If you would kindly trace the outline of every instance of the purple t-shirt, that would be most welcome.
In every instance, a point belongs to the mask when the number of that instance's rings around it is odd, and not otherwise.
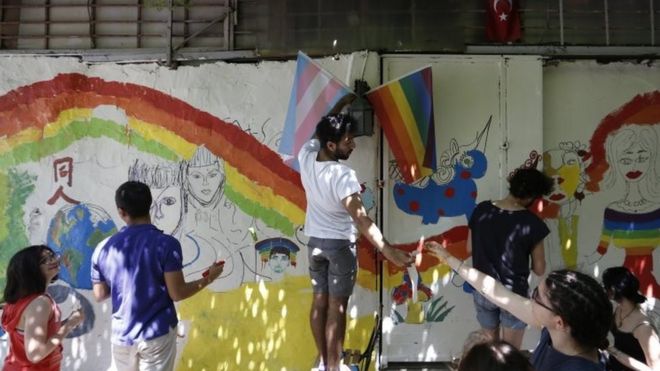
[[[175,307],[168,293],[163,273],[182,270],[182,253],[180,243],[173,237],[164,233],[151,224],[139,224],[125,227],[107,240],[103,246],[97,247],[92,257],[91,280],[95,283],[104,282],[109,286],[112,300],[112,342],[119,345],[132,345],[135,341],[152,339],[166,334],[178,323]]]

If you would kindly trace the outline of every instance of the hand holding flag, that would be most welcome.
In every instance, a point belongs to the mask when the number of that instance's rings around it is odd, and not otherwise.
[[[317,124],[322,117],[330,113],[337,113],[349,100],[352,93],[350,89],[339,80],[326,71],[305,54],[299,51],[297,58],[295,78],[293,84],[284,128],[278,152],[284,157],[288,165],[298,171],[298,166],[296,157],[303,144],[313,136]]]
[[[405,182],[411,183],[433,173],[436,168],[436,156],[433,102],[432,68],[428,66],[373,89],[365,95],[373,106],[377,117]]]

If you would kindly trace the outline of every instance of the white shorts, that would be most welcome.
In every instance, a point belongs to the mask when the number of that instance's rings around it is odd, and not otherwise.
[[[142,341],[138,341],[131,346],[127,346],[112,344],[112,370],[123,371],[173,371],[176,357],[176,329],[171,329],[168,334],[153,339]]]

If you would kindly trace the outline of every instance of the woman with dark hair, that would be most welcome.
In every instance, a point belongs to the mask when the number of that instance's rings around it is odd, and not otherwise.
[[[530,326],[542,329],[540,341],[532,355],[531,362],[536,371],[601,371],[606,369],[606,357],[598,348],[604,344],[612,322],[612,306],[603,288],[594,278],[579,272],[567,270],[553,271],[534,289],[530,299],[512,292],[494,278],[464,264],[436,242],[427,242],[426,246],[429,251],[445,262],[464,279],[496,306],[506,310]]]
[[[639,293],[639,280],[625,267],[613,267],[605,270],[602,277],[603,285],[611,299],[617,303],[614,313],[614,323],[611,330],[614,338],[614,346],[609,348],[610,358],[610,366],[612,371],[627,370],[660,370],[660,344],[658,334],[650,320],[640,306],[647,298]]]
[[[66,335],[85,319],[81,310],[74,311],[67,320],[60,321],[60,311],[56,303],[46,292],[47,285],[55,279],[59,272],[59,258],[49,247],[42,245],[26,247],[19,251],[10,259],[7,270],[7,281],[4,293],[5,304],[1,318],[2,326],[9,336],[10,348],[3,367],[3,371],[48,370],[59,370],[62,357],[62,342]]]
[[[550,231],[544,222],[528,209],[536,200],[552,191],[553,183],[551,178],[534,168],[516,170],[509,180],[509,194],[502,199],[482,201],[477,205],[469,219],[468,252],[471,252],[474,268],[497,279],[508,289],[521,296],[527,296],[529,290],[528,279],[531,271],[538,276],[544,275],[546,266],[543,241]],[[483,331],[495,340],[500,339],[508,342],[517,348],[521,346],[526,326],[523,320],[493,304],[477,291],[473,291],[473,298],[477,319]]]
[[[473,345],[462,358],[457,371],[534,371],[528,359],[516,348],[510,344],[504,341],[491,341]]]

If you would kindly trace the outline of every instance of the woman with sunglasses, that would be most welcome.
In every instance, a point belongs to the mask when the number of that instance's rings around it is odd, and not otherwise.
[[[3,371],[48,370],[59,370],[62,357],[62,342],[66,335],[84,320],[84,314],[79,310],[74,311],[68,319],[60,322],[60,311],[56,303],[46,292],[47,285],[56,279],[59,272],[59,257],[48,247],[41,244],[25,248],[17,252],[10,260],[7,269],[7,281],[4,293],[5,304],[1,318],[2,326],[9,336],[10,347],[3,366]]]
[[[614,313],[614,324],[611,329],[614,339],[614,346],[609,349],[610,356],[610,366],[612,371],[629,370],[647,371],[652,370],[660,370],[660,344],[658,334],[649,318],[640,306],[647,298],[639,293],[639,280],[625,267],[613,267],[605,270],[602,277],[603,285],[609,296],[617,304]]]
[[[602,286],[592,277],[578,272],[567,270],[554,271],[542,280],[529,299],[514,293],[506,288],[494,278],[466,265],[435,242],[427,242],[426,247],[434,255],[444,261],[465,280],[494,304],[508,311],[529,325],[542,329],[540,341],[530,360],[536,371],[597,371],[606,370],[607,361],[604,352],[599,352],[599,347],[604,346],[612,320],[612,306]]]

